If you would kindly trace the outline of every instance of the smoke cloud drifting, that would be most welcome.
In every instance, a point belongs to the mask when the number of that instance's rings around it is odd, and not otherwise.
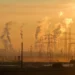
[[[49,17],[45,17],[42,21],[41,20],[37,27],[35,37],[37,38],[35,39],[40,39],[48,32],[50,24],[51,24]]]

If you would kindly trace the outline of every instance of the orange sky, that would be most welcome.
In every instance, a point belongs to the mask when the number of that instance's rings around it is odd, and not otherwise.
[[[18,3],[14,4],[15,3],[11,4],[10,3],[8,4],[0,4],[0,32],[1,34],[5,23],[11,21],[13,21],[13,25],[11,25],[11,30],[10,30],[12,42],[14,48],[19,49],[20,49],[20,27],[24,22],[24,29],[23,27],[24,33],[24,49],[30,49],[28,48],[32,45],[34,45],[35,36],[35,32],[37,24],[37,22],[41,20],[42,19],[47,16],[51,18],[51,20],[53,23],[53,24],[58,22],[59,21],[59,17],[58,14],[61,10],[62,11],[65,13],[64,16],[65,17],[72,17],[74,21],[75,19],[74,20],[75,16],[75,7],[74,3],[65,3],[67,4],[63,3],[63,4],[58,3],[50,4],[52,3],[48,4],[50,3],[47,4],[43,3],[45,4],[39,3],[41,4],[37,4],[33,3],[35,4]]]

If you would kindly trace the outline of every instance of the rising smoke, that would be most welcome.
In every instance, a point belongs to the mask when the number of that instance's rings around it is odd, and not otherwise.
[[[59,15],[59,18],[61,18],[64,14],[61,10],[58,15]]]
[[[11,22],[9,22],[5,24],[5,29],[4,27],[3,32],[1,36],[0,37],[3,41],[3,42],[5,49],[8,49],[12,50],[13,48],[11,42],[9,28],[10,30],[9,26],[13,23]]]
[[[73,19],[71,18],[66,18],[65,20],[64,18],[64,23],[66,27],[67,28],[71,26],[69,25],[73,23]]]
[[[46,34],[48,31],[49,27],[51,23],[49,17],[45,17],[42,21],[41,20],[36,29],[35,39],[36,38],[37,39],[41,39],[45,34],[46,36]]]
[[[53,30],[55,36],[56,34],[57,38],[59,34],[60,37],[65,31],[66,33],[67,29],[71,26],[69,25],[73,23],[73,19],[71,18],[65,18],[61,21],[63,22],[61,23],[62,22],[58,23],[57,27]],[[63,17],[63,12],[60,12],[59,14],[61,20],[62,15]]]
[[[23,40],[23,29],[24,25],[25,24],[21,25],[20,29],[22,30],[20,30],[21,34],[20,32],[22,42]]]
[[[54,25],[57,25],[56,28],[53,30],[53,35],[57,37],[61,36],[64,32],[66,32],[68,28],[70,27],[70,24],[72,24],[73,23],[73,19],[72,18],[62,18],[63,15],[64,15],[64,12],[61,11],[59,12],[59,15],[58,15],[60,20],[59,20],[60,22]],[[42,38],[44,35],[46,35],[46,33],[48,33],[50,27],[51,21],[50,21],[49,17],[45,17],[42,21],[41,20],[36,29],[36,34],[35,34],[35,38],[38,39]],[[62,18],[62,19],[61,18]]]

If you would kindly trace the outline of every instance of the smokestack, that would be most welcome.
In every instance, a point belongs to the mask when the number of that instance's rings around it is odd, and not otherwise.
[[[21,28],[20,32],[21,30],[20,36],[21,34],[21,68],[23,68],[23,28],[24,24],[23,26],[22,24]]]

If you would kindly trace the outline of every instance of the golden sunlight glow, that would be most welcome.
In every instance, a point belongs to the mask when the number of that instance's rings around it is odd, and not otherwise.
[[[61,11],[59,13],[59,17],[63,16],[64,13]]]
[[[64,22],[66,25],[66,27],[69,27],[70,24],[74,22],[73,21],[72,18],[66,18],[64,21]]]

